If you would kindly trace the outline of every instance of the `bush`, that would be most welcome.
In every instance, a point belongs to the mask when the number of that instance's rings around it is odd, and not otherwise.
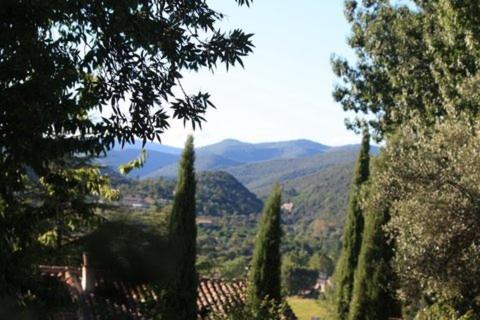
[[[462,320],[475,320],[479,319],[480,314],[476,313],[472,310],[471,310],[462,315],[451,306],[447,304],[437,303],[422,310],[416,315],[415,320],[428,320],[439,319]]]

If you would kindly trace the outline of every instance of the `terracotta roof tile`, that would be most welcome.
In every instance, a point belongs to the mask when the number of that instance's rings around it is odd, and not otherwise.
[[[81,287],[81,269],[59,266],[40,266],[41,273],[45,276],[58,278],[68,286],[73,301],[78,302],[85,319],[109,319],[103,312],[108,309],[111,315],[127,315],[131,319],[146,319],[142,312],[147,302],[157,302],[160,295],[154,288],[147,285],[130,285],[126,283],[117,281],[110,281],[96,274],[93,292],[86,294]],[[235,306],[244,302],[246,294],[246,282],[242,280],[200,279],[198,285],[198,292],[197,305],[199,312],[199,319],[210,320],[214,316],[225,315]]]

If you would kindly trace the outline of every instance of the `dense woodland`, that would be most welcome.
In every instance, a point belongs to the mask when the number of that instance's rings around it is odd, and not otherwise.
[[[245,277],[252,258],[256,228],[263,205],[261,200],[247,189],[230,174],[223,172],[203,172],[197,174],[196,213],[199,218],[197,242],[198,246],[197,264],[198,270],[202,276],[229,279]],[[292,200],[299,209],[289,212],[285,211],[282,216],[285,235],[282,244],[282,250],[285,261],[284,276],[290,269],[299,270],[299,276],[284,277],[283,281],[291,283],[288,291],[293,294],[312,287],[320,274],[330,276],[333,271],[332,264],[339,252],[340,231],[344,221],[340,221],[342,214],[336,217],[331,214],[342,212],[344,199],[340,195],[347,193],[347,187],[342,185],[334,189],[335,182],[342,181],[341,176],[336,176],[336,170],[330,181],[326,178],[325,196],[332,199],[321,203],[330,204],[334,207],[322,207],[315,203],[310,204],[307,197],[296,200],[297,194]],[[123,206],[121,198],[113,209],[104,210],[102,214],[113,220],[141,223],[147,227],[165,229],[164,223],[173,199],[175,180],[164,178],[140,180],[121,180],[117,185],[121,195],[126,196],[134,194],[145,200],[151,207],[138,209]],[[311,276],[305,281],[302,277],[303,272],[310,272]],[[326,192],[333,189],[340,193]],[[326,212],[320,215],[316,212]],[[311,199],[318,199],[312,195]]]
[[[480,319],[480,189],[480,119],[480,2],[472,0],[415,0],[409,1],[345,0],[345,15],[352,28],[347,44],[356,52],[354,60],[333,56],[331,65],[338,81],[332,93],[336,101],[351,115],[346,126],[363,136],[361,146],[336,150],[302,141],[303,149],[289,144],[261,146],[267,153],[231,140],[197,156],[191,136],[182,152],[161,159],[162,167],[156,171],[144,148],[133,160],[117,163],[120,174],[105,166],[103,160],[108,154],[140,141],[143,147],[149,142],[160,139],[174,118],[197,128],[204,124],[206,110],[214,106],[207,92],[189,93],[181,85],[183,73],[203,69],[215,71],[218,66],[243,66],[243,58],[253,52],[252,36],[239,29],[224,32],[217,25],[225,16],[211,9],[206,1],[79,1],[5,1],[0,8],[0,319],[50,319],[62,312],[79,310],[84,297],[73,301],[62,281],[42,274],[40,265],[87,266],[87,255],[98,272],[107,270],[111,283],[148,286],[157,293],[154,299],[144,299],[135,314],[148,319],[191,320],[213,316],[210,310],[197,309],[199,277],[244,279],[247,287],[243,301],[223,317],[229,319],[294,319],[285,297],[311,287],[320,275],[332,276],[332,282],[321,299],[332,319],[368,320],[397,319]],[[108,303],[101,305],[98,319],[133,318],[126,313],[112,314]],[[121,302],[123,298],[117,284],[101,292],[110,301]],[[135,171],[147,167],[146,180],[138,180]],[[239,6],[250,6],[250,0],[235,0]],[[293,210],[281,210],[283,203],[293,203]],[[371,147],[372,140],[380,143],[380,150]]]
[[[480,7],[477,1],[411,1],[408,6],[386,1],[345,1],[346,16],[353,28],[348,43],[356,52],[357,60],[355,65],[337,56],[331,63],[340,80],[333,97],[347,110],[355,112],[360,116],[349,123],[353,129],[370,128],[376,140],[385,141],[386,146],[372,164],[368,180],[360,183],[352,191],[341,261],[336,273],[336,300],[337,317],[341,319],[385,319],[390,316],[423,319],[478,319],[479,312],[478,260],[480,256],[478,242],[478,177],[475,163],[480,155],[476,146],[478,139],[478,79],[480,29],[479,18]]]

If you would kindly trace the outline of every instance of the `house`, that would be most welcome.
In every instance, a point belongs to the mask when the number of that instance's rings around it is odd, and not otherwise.
[[[138,208],[136,209],[148,208],[151,206],[150,205],[143,197],[136,195],[125,195],[121,200],[121,205],[125,207]]]
[[[198,227],[201,227],[205,229],[216,229],[218,226],[214,224],[213,220],[212,219],[207,217],[200,216],[196,218],[196,223]]]
[[[83,266],[79,268],[60,266],[39,266],[42,276],[56,278],[67,287],[73,301],[78,305],[78,310],[74,312],[64,312],[54,315],[53,319],[72,320],[127,319],[150,319],[148,310],[160,300],[160,293],[151,285],[131,285],[121,281],[111,280],[92,270],[88,266],[88,260],[85,254],[83,260]],[[198,294],[197,303],[199,320],[213,320],[220,316],[225,316],[234,308],[244,303],[246,298],[246,281],[240,280],[200,279],[198,285]],[[296,319],[290,310],[284,319],[292,320]]]
[[[294,206],[295,205],[291,202],[287,203],[285,203],[281,205],[281,209],[286,212],[291,213],[292,213]]]
[[[323,274],[321,274],[318,279],[314,287],[314,291],[315,290],[319,293],[325,293],[327,288],[328,287],[332,285],[332,283],[331,278]]]

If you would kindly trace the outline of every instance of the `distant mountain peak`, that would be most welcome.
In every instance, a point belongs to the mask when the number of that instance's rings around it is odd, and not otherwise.
[[[240,140],[232,138],[229,138],[225,139],[219,142],[222,143],[245,143],[241,141]]]
[[[217,143],[212,144],[207,146],[224,145],[242,145],[249,144],[251,143],[244,142],[237,139],[229,138],[227,139],[225,139]]]
[[[327,145],[322,144],[312,140],[306,139],[299,139],[295,140],[292,140],[292,142],[299,143],[299,144],[314,145],[319,145],[327,147]]]
[[[117,145],[111,150],[113,151],[132,150],[140,150],[144,148],[148,151],[153,151],[160,152],[173,155],[180,155],[182,150],[182,149],[162,144],[161,144],[157,142],[146,142],[145,147],[142,142],[143,141],[137,140],[135,142],[131,144],[127,144],[123,147],[123,149],[121,145]]]
[[[195,165],[197,171],[226,170],[240,166],[252,164],[263,163],[270,161],[289,160],[299,161],[314,156],[349,149],[355,152],[356,146],[331,147],[308,139],[301,139],[286,141],[251,143],[229,138],[212,145],[196,148],[197,161]],[[149,154],[145,167],[133,171],[128,177],[151,178],[162,176],[167,176],[171,177],[176,175],[181,149],[155,143],[147,142],[145,148]],[[142,146],[141,141],[131,145],[126,145],[124,149],[116,148],[108,153],[107,157],[101,160],[101,163],[116,169],[119,165],[127,162],[137,157]]]
[[[270,145],[279,144],[291,144],[296,143],[305,144],[320,145],[324,145],[320,143],[312,140],[306,139],[300,138],[302,139],[283,140],[277,141],[252,142],[247,142],[232,138],[228,138],[226,139],[220,141],[220,142],[212,144],[212,145],[223,144],[237,144],[258,145],[267,145],[272,144]]]

